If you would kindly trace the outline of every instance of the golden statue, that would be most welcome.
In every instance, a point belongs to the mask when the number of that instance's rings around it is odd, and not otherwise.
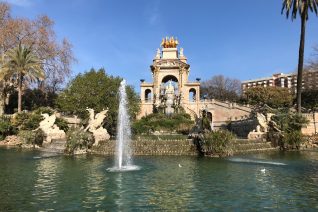
[[[177,46],[179,43],[177,37],[175,40],[175,45]]]
[[[162,47],[164,47],[165,43],[165,39],[163,37],[161,44]]]
[[[162,47],[165,48],[176,48],[179,43],[177,39],[176,37],[176,39],[173,37],[165,37],[167,38],[163,38],[161,44]]]

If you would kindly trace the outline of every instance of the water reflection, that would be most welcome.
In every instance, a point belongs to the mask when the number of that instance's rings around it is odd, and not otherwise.
[[[53,200],[57,197],[57,193],[58,177],[59,171],[61,171],[60,161],[52,158],[48,158],[46,159],[41,159],[37,160],[37,163],[35,171],[36,175],[36,178],[34,186],[34,191],[32,194],[34,197],[35,202],[30,203],[34,205],[39,205],[42,207],[48,206],[47,210],[54,208],[53,204],[56,204],[56,201],[51,201]]]
[[[85,167],[85,176],[86,182],[85,186],[86,194],[82,203],[84,208],[99,208],[102,204],[106,197],[104,190],[104,186],[106,178],[103,172],[102,173],[103,160],[101,160],[95,159],[97,160],[90,161],[90,165]]]
[[[192,211],[209,211],[213,210],[228,211],[261,211],[267,209],[281,211],[318,211],[318,164],[317,160],[318,152],[310,154],[303,152],[299,153],[269,154],[242,156],[243,159],[255,159],[285,163],[285,166],[272,164],[231,162],[226,159],[219,159],[188,157],[137,157],[135,161],[143,167],[140,171],[116,173],[105,170],[113,164],[112,158],[91,156],[73,157],[60,156],[60,157],[33,159],[38,157],[38,153],[6,151],[0,150],[0,211],[47,211],[53,209],[57,211]]]
[[[124,173],[119,172],[118,174],[117,172],[116,185],[117,185],[116,196],[115,204],[116,204],[118,210],[121,211],[123,210],[124,201],[123,196],[124,190],[123,192],[122,183],[123,178],[122,174]]]
[[[165,161],[167,162],[163,164],[158,162],[154,165],[158,166],[153,170],[145,175],[143,179],[143,190],[147,192],[146,199],[147,204],[155,208],[159,208],[161,210],[181,210],[186,209],[189,203],[193,193],[195,189],[194,180],[194,175],[196,167],[196,160],[193,160],[193,158],[183,158],[173,157]],[[178,167],[180,163],[182,167]]]

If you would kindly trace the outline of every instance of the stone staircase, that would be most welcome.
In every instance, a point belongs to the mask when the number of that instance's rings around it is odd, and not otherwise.
[[[55,153],[64,153],[66,142],[65,140],[52,140],[52,142],[50,143],[43,143],[41,150],[41,151]]]
[[[277,150],[277,148],[273,147],[270,142],[267,142],[262,140],[258,140],[240,139],[236,139],[233,143],[233,148],[234,154],[238,154],[262,152],[268,151]]]

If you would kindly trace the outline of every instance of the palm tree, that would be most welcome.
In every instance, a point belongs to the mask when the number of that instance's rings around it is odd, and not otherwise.
[[[5,60],[0,70],[0,80],[4,80],[11,79],[17,81],[18,93],[18,112],[21,112],[22,106],[22,90],[23,84],[27,84],[26,83],[44,79],[44,71],[42,67],[41,62],[36,55],[32,52],[31,48],[25,47],[20,43],[17,47],[8,51],[4,59]]]
[[[301,33],[300,37],[299,56],[298,63],[297,84],[297,109],[298,113],[301,113],[301,101],[302,79],[303,67],[304,59],[305,37],[306,27],[306,23],[308,19],[309,10],[317,15],[318,5],[318,0],[283,0],[283,4],[281,13],[283,14],[285,10],[286,12],[286,17],[289,18],[289,14],[291,13],[291,18],[292,20],[296,19],[297,15],[298,12],[301,18]]]

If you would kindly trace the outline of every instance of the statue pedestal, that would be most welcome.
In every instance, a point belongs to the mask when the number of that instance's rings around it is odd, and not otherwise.
[[[46,138],[47,139],[43,142],[50,143],[51,143],[53,139],[54,140],[66,140],[66,135],[64,131],[59,129],[58,127],[56,128],[51,129],[48,131],[44,131]]]
[[[253,140],[266,140],[266,137],[267,133],[263,132],[250,132],[248,135],[248,139]]]
[[[110,135],[108,134],[107,130],[102,127],[97,128],[99,129],[94,130],[90,130],[90,132],[92,132],[94,137],[94,141],[95,141],[93,145],[94,146],[98,146],[99,142],[105,140],[103,141],[108,140],[110,139]]]

